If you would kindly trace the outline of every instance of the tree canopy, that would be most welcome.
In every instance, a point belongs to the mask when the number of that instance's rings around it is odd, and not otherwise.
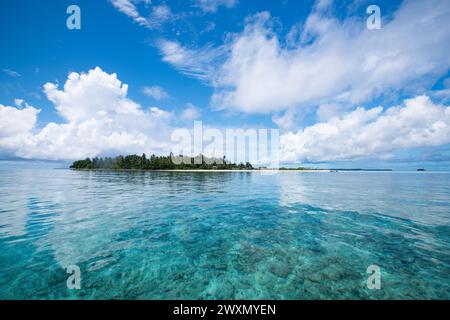
[[[144,152],[143,156],[136,155],[118,156],[114,158],[109,157],[101,158],[96,157],[92,159],[88,158],[81,160],[76,160],[69,168],[76,169],[97,169],[120,170],[193,170],[197,169],[210,170],[254,170],[253,166],[248,162],[239,164],[228,162],[224,156],[223,159],[208,158],[201,154],[195,157],[188,157],[180,155],[175,157],[171,154],[168,156],[157,156],[153,154],[148,159]],[[178,161],[173,161],[174,159]]]

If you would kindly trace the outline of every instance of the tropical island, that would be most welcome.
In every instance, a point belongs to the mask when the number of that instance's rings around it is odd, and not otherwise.
[[[190,157],[181,155],[175,156],[172,153],[168,156],[158,156],[154,154],[148,158],[145,153],[140,156],[135,154],[126,156],[120,155],[116,157],[102,157],[87,158],[83,160],[76,160],[69,168],[79,170],[124,170],[165,171],[257,171],[269,171],[278,170],[288,172],[292,171],[313,172],[328,172],[333,171],[328,169],[317,169],[301,167],[295,167],[291,168],[283,167],[276,168],[259,167],[255,167],[249,162],[237,164],[227,160],[225,155],[223,158],[215,158],[207,157],[201,154],[194,157]]]
[[[100,158],[96,157],[92,159],[88,158],[76,161],[69,167],[72,169],[97,170],[256,170],[249,162],[236,164],[227,160],[225,156],[222,158],[209,158],[201,154],[195,157],[177,156],[170,155],[168,156],[157,156],[153,154],[148,159],[145,153],[141,156],[137,155],[132,155]]]

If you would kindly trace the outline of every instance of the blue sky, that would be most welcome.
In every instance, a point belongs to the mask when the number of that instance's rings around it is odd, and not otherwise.
[[[287,0],[283,1],[209,0],[157,1],[134,0],[44,1],[2,1],[0,13],[0,157],[54,160],[132,152],[170,153],[170,132],[177,127],[191,128],[194,120],[202,120],[204,126],[220,128],[280,128],[284,163],[310,163],[346,166],[363,166],[405,163],[442,167],[448,167],[450,136],[450,110],[448,106],[450,87],[450,31],[448,19],[450,4],[444,1],[313,1]],[[366,9],[371,3],[381,7],[382,30],[368,30]],[[66,9],[73,3],[81,8],[81,30],[68,30]]]

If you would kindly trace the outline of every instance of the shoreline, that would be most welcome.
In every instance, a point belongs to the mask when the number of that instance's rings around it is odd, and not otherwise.
[[[217,173],[258,173],[293,172],[313,173],[333,172],[333,170],[325,169],[308,169],[302,170],[294,169],[290,170],[270,169],[256,169],[252,170],[246,169],[238,170],[226,169],[222,170],[218,169],[217,170],[201,169],[165,169],[151,170],[129,169],[77,169],[69,168],[70,170],[79,171],[103,171],[130,172],[128,171],[135,172],[182,172],[186,173],[193,172],[197,172],[208,173],[212,172]]]
[[[331,170],[325,169],[324,170],[320,169],[316,170],[312,169],[299,170],[295,169],[290,170],[270,169],[260,169],[250,170],[246,169],[240,170],[218,170],[198,169],[176,169],[172,170],[154,170],[152,171],[169,172],[253,172],[272,172],[270,173],[277,172],[303,172],[307,173],[312,172],[331,172]]]

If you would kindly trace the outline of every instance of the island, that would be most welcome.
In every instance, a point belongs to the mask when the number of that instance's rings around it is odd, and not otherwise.
[[[140,156],[135,154],[124,156],[120,155],[116,157],[107,157],[101,158],[97,157],[74,161],[69,169],[82,170],[128,170],[159,171],[193,171],[200,172],[207,171],[226,172],[233,171],[250,172],[248,171],[271,172],[277,171],[286,172],[332,172],[328,169],[317,169],[301,167],[288,168],[286,167],[273,168],[261,167],[255,167],[249,162],[236,164],[226,159],[226,155],[221,158],[215,158],[207,157],[201,154],[194,157],[190,157],[181,155],[175,156],[172,153],[168,156],[158,156],[153,154],[148,158],[145,153]]]
[[[177,156],[170,155],[168,156],[157,156],[153,154],[148,159],[145,153],[141,156],[137,155],[132,155],[100,158],[96,157],[92,159],[88,158],[75,161],[70,167],[71,169],[94,170],[256,170],[249,162],[236,164],[227,160],[225,156],[222,158],[209,158],[201,154],[195,157],[189,157],[181,155]]]

